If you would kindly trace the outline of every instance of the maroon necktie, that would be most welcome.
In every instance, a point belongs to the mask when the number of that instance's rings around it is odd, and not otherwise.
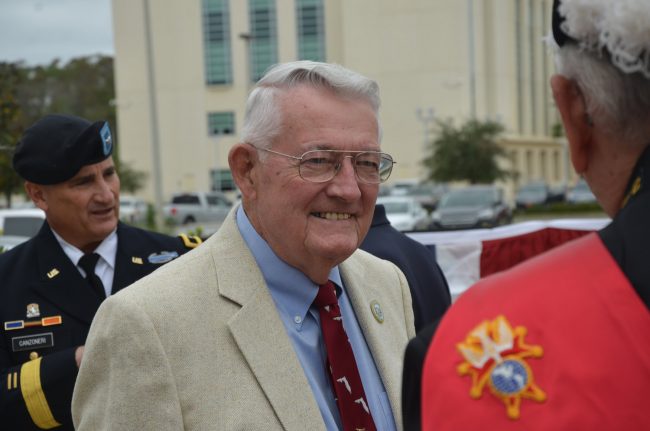
[[[319,311],[322,331],[326,347],[330,376],[342,422],[344,431],[375,431],[376,427],[373,421],[350,343],[344,329],[336,294],[335,285],[329,280],[326,284],[319,286],[319,291],[314,302]]]

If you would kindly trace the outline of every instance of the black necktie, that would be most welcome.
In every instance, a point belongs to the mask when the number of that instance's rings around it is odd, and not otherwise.
[[[95,267],[100,256],[95,253],[89,253],[81,257],[78,264],[86,273],[86,279],[89,283],[95,292],[103,299],[106,297],[106,294],[102,283],[100,278],[95,274]]]

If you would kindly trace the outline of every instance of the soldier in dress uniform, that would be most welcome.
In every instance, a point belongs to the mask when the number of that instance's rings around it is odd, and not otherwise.
[[[73,430],[70,410],[71,398],[87,335],[93,317],[103,299],[150,273],[162,265],[200,244],[199,238],[172,237],[128,226],[118,221],[120,181],[112,159],[113,143],[108,123],[103,121],[91,122],[81,118],[65,115],[47,115],[28,129],[17,146],[13,161],[14,168],[25,181],[25,190],[34,203],[46,213],[46,219],[37,236],[0,256],[0,318],[3,326],[0,341],[0,428],[10,430],[29,430],[44,429]]]
[[[551,78],[551,88],[566,131],[573,166],[586,180],[605,212],[613,219],[602,231],[581,237],[501,273],[483,279],[461,296],[442,318],[424,360],[422,384],[422,429],[439,431],[480,429],[511,430],[650,430],[648,401],[650,394],[650,228],[650,4],[647,0],[555,0],[553,11],[553,35],[557,74]]]

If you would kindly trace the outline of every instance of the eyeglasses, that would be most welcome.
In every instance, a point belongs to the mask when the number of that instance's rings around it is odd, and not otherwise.
[[[363,183],[374,184],[382,183],[388,179],[395,163],[390,155],[386,153],[373,151],[354,151],[320,150],[307,151],[299,157],[290,155],[264,148],[252,146],[259,150],[293,159],[298,161],[299,174],[302,179],[315,183],[323,183],[332,180],[340,170],[345,158],[351,159],[357,179]]]

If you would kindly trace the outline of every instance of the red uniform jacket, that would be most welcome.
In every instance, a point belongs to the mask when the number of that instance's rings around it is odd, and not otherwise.
[[[591,234],[502,273],[484,279],[459,298],[441,322],[426,357],[422,383],[422,424],[424,430],[448,431],[483,430],[591,430],[650,430],[650,313],[606,249],[597,234]]]

